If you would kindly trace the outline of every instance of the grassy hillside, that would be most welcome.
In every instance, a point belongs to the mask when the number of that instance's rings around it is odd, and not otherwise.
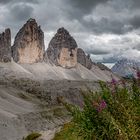
[[[85,101],[81,103],[81,107],[76,106],[68,103],[63,99],[60,101],[62,102],[73,117],[72,122],[64,126],[60,132],[56,134],[54,140],[139,140],[140,138],[140,127],[139,129],[140,123],[140,79],[136,80],[137,79],[133,79],[129,84],[124,81],[120,81],[118,82],[113,79],[112,78],[112,82],[108,83],[101,82],[100,84],[102,89],[101,91],[96,92],[89,90],[88,92],[84,92],[82,93],[84,100]]]

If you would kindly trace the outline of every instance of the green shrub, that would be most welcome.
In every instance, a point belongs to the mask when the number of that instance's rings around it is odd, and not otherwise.
[[[100,82],[101,88],[103,90],[96,92],[90,91],[90,90],[86,92],[82,92],[83,98],[84,98],[83,107],[81,108],[77,106],[70,104],[66,103],[63,99],[61,102],[62,102],[73,117],[72,121],[73,125],[73,127],[69,129],[70,134],[74,133],[80,138],[86,140],[139,140],[140,138],[140,85],[140,80],[138,80],[134,79],[132,84],[127,84],[123,81],[118,82],[113,79],[112,78],[112,82],[108,83]],[[67,140],[69,139],[64,139]]]
[[[55,134],[55,138],[54,136],[53,140],[81,140],[81,138],[78,138],[76,133],[75,135],[75,132],[70,132],[70,131],[73,127],[73,123],[66,123],[68,124],[64,124],[64,125],[60,132]]]

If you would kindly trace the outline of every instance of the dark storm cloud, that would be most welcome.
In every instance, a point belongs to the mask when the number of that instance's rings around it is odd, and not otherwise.
[[[19,0],[21,1],[17,0],[0,0],[0,4],[5,4],[17,2],[21,2],[34,3],[38,3],[40,1],[38,0]]]
[[[95,17],[88,20],[83,19],[85,18],[80,18],[79,21],[87,31],[92,31],[93,33],[100,34],[106,33],[119,34],[124,34],[131,31],[136,29],[139,28],[140,24],[140,15],[134,15],[139,13],[134,11],[134,8],[132,11],[131,6],[135,7],[137,4],[137,7],[140,3],[140,0],[123,0],[125,1],[117,0],[118,1],[113,0],[109,0],[103,3],[98,3],[97,4],[98,7],[98,4],[102,4],[104,5],[99,7],[101,8],[91,9],[93,10],[92,13],[89,13],[89,16],[93,16]],[[81,10],[81,16],[83,13],[83,17],[87,15]],[[98,14],[96,14],[97,10],[99,10]],[[101,11],[103,11],[107,14],[105,14]],[[118,17],[119,15],[119,19]],[[96,19],[97,17],[97,21]],[[99,17],[101,18],[98,18]]]
[[[64,8],[66,5],[67,9],[67,12],[66,10],[67,16],[68,18],[72,20],[72,19],[76,19],[80,21],[78,22],[82,22],[81,20],[83,16],[91,13],[91,12],[97,5],[105,3],[110,0],[65,0],[64,3],[65,3]]]
[[[14,0],[0,0],[0,3],[5,4],[6,3],[8,3]]]
[[[109,0],[66,0],[70,2],[69,3],[73,6],[78,9],[80,9],[80,11],[81,11],[85,14],[91,12],[91,11],[95,6],[96,8],[96,5],[107,2]]]
[[[88,54],[99,55],[103,55],[111,53],[110,52],[110,51],[103,49],[97,48],[99,49],[91,47],[91,49],[85,49],[85,52]]]
[[[130,13],[125,13],[127,10],[131,11],[131,6],[137,5],[137,2],[139,5],[140,1],[140,0],[123,0],[125,1],[117,0],[118,1],[114,0],[66,0],[69,2],[70,6],[66,12],[66,16],[71,20],[75,20],[74,19],[78,20],[81,25],[82,25],[84,30],[90,32],[92,32],[98,34],[108,33],[119,34],[124,34],[135,29],[136,26],[131,26],[131,24],[135,24],[136,25],[135,23],[131,23],[130,19],[130,15],[126,15]],[[101,10],[102,11],[107,10],[112,8],[114,10],[108,12],[108,17],[104,16],[103,16],[98,20],[95,18],[102,15],[95,15],[95,12],[98,10],[95,8],[101,5],[105,5],[101,7],[103,9],[100,9],[99,14],[102,14]],[[84,17],[89,15],[94,15],[95,19],[85,20]],[[115,16],[119,16],[120,13],[120,19],[117,17]],[[132,11],[132,15],[134,12],[135,11]],[[106,8],[107,6],[108,8],[108,9]],[[118,15],[116,14],[119,13]]]
[[[23,3],[24,4],[18,4],[13,6],[10,11],[11,13],[11,14],[15,20],[20,21],[26,20],[28,18],[32,17],[33,9],[32,7],[28,5]]]
[[[86,30],[88,30],[98,34],[107,33],[121,34],[125,32],[126,32],[128,31],[124,29],[125,24],[123,22],[113,19],[109,19],[104,17],[102,18],[98,21],[90,20],[92,21],[82,21],[83,27],[86,27]]]
[[[140,28],[140,15],[137,15],[133,17],[130,21],[130,23],[135,29]]]
[[[140,8],[140,0],[132,0],[132,7],[135,8]]]

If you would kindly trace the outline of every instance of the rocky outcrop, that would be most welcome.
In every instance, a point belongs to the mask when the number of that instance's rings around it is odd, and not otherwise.
[[[5,32],[1,33],[0,36],[0,62],[10,62],[11,60],[11,33],[10,29],[6,29]]]
[[[36,19],[29,19],[25,25],[20,29],[15,38],[14,45],[12,47],[12,55],[15,62],[22,63],[29,63],[29,64],[43,61],[44,53],[45,49],[44,40],[44,34],[40,27],[35,20]]]
[[[103,70],[111,71],[109,68],[100,62],[99,62],[94,65],[98,66],[101,70]]]
[[[92,61],[89,54],[87,56],[85,53],[81,48],[78,48],[77,53],[77,62],[81,64],[86,67],[86,68],[91,69],[92,67],[93,62]]]
[[[56,65],[59,65],[63,67],[68,68],[75,67],[77,63],[77,44],[73,37],[72,37],[66,29],[62,28],[61,28],[57,30],[57,32],[50,42],[48,48],[46,52],[46,54],[48,57],[48,59]]]

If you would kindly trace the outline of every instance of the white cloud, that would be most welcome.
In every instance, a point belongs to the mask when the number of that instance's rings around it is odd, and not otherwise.
[[[134,31],[129,33],[121,35],[112,34],[108,34],[96,35],[85,33],[80,33],[74,34],[75,37],[78,43],[79,47],[83,48],[86,52],[90,52],[93,59],[94,60],[98,61],[102,61],[103,59],[107,59],[111,58],[112,59],[114,57],[120,59],[118,58],[124,57],[131,58],[135,58],[135,59],[140,57],[140,52],[136,47],[140,47],[140,35]],[[135,47],[135,50],[134,48]]]

